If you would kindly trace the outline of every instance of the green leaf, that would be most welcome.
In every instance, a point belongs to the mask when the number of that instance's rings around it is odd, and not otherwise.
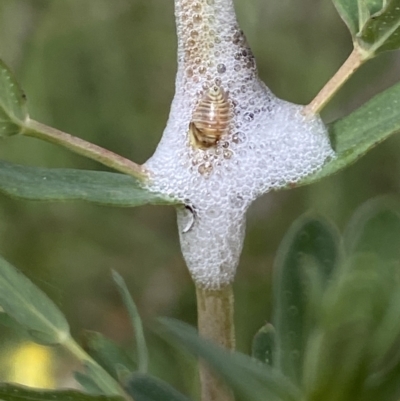
[[[271,324],[267,323],[258,331],[253,340],[252,347],[252,356],[258,360],[269,365],[273,365],[273,360],[274,360],[276,336],[274,327]]]
[[[376,96],[368,102],[348,116],[338,120],[328,126],[332,145],[336,153],[336,157],[324,165],[322,169],[300,181],[296,185],[306,185],[312,183],[337,172],[353,163],[374,147],[392,135],[400,131],[400,82],[382,93]]]
[[[375,401],[379,400],[392,401],[398,401],[400,398],[400,363],[398,366],[383,377],[375,378],[369,378],[365,384],[363,390],[360,394],[360,399],[364,401]]]
[[[389,265],[382,264],[374,254],[355,254],[335,272],[335,278],[329,286],[322,301],[322,314],[319,320],[318,325],[309,338],[304,366],[304,381],[307,392],[306,400],[315,401],[323,399],[342,400],[352,399],[352,395],[359,394],[368,374],[368,367],[372,364],[371,357],[370,342],[381,323],[387,309],[393,289],[391,282],[393,277],[388,273],[393,271]]]
[[[332,0],[339,14],[344,21],[348,27],[350,31],[353,36],[358,32],[358,9],[357,0]]]
[[[362,28],[368,20],[370,16],[380,11],[383,7],[383,0],[332,0],[339,14],[349,28],[351,34],[354,39],[357,34]]]
[[[74,390],[49,390],[35,389],[20,385],[4,383],[0,385],[0,399],[4,401],[124,401],[122,397],[114,396],[105,396],[97,395],[95,396],[87,394]]]
[[[4,312],[0,312],[0,324],[16,331],[25,331],[24,327],[14,319],[6,313]]]
[[[31,336],[38,342],[44,344],[61,344],[67,340],[70,336],[68,323],[63,315],[55,305],[46,295],[21,273],[2,258],[0,256],[0,305],[4,311],[25,328]]]
[[[74,371],[74,377],[77,382],[81,385],[84,390],[91,394],[99,395],[104,393],[103,392],[93,379],[86,374],[78,371]]]
[[[321,295],[328,279],[338,260],[339,256],[338,244],[339,238],[337,231],[329,222],[306,215],[299,218],[289,229],[278,250],[274,268],[275,275],[274,280],[274,312],[273,321],[277,336],[276,366],[287,376],[299,385],[302,380],[302,370],[305,350],[307,339],[313,323],[310,317],[310,306],[319,306],[321,300],[313,298]],[[317,311],[313,311],[314,316]]]
[[[400,46],[400,0],[388,0],[386,6],[372,15],[366,22],[357,38],[358,45],[372,54],[377,54],[386,51],[398,49]]]
[[[135,401],[190,401],[188,398],[180,393],[167,383],[149,375],[138,373],[136,373],[129,377],[126,383],[125,388],[128,394],[132,396]]]
[[[15,135],[21,132],[21,127],[22,125],[28,117],[25,105],[26,101],[25,96],[9,68],[0,59],[0,137]]]
[[[112,341],[101,334],[93,331],[85,331],[83,338],[84,348],[89,355],[113,377],[118,380],[120,371],[124,370],[128,372],[132,372],[136,370],[136,364],[124,350]]]
[[[91,391],[95,393],[99,392],[104,395],[122,395],[123,391],[121,387],[116,380],[114,380],[96,361],[89,359],[81,360],[84,370],[83,374],[78,374],[78,380]]]
[[[368,201],[358,208],[352,217],[345,231],[344,238],[345,248],[348,254],[359,252],[372,252],[379,256],[382,260],[400,262],[400,248],[399,244],[400,232],[400,203],[397,199],[386,197],[381,197]]]
[[[115,282],[126,307],[127,308],[136,337],[138,368],[139,372],[143,373],[147,373],[148,363],[148,352],[143,330],[142,322],[136,306],[132,298],[126,285],[124,280],[120,274],[113,270],[112,272],[113,278]]]
[[[277,370],[259,362],[248,356],[237,352],[233,353],[218,346],[198,336],[196,331],[188,325],[173,319],[167,319],[165,318],[160,320],[164,328],[159,332],[167,341],[171,341],[180,347],[184,345],[189,351],[205,360],[215,371],[220,376],[235,390],[242,394],[244,398],[255,401],[274,401],[278,400],[295,401],[302,399],[300,392],[289,380],[280,374]]]
[[[135,179],[127,175],[117,173],[68,169],[54,169],[24,166],[0,160],[0,191],[12,197],[29,200],[52,201],[59,201],[82,200],[104,205],[129,207],[147,204],[177,204],[178,202],[147,190]]]
[[[393,369],[400,369],[400,293],[400,288],[399,284],[394,292],[393,292],[384,316],[374,335],[371,337],[369,350],[373,361],[372,369],[374,374],[380,378],[380,379]]]

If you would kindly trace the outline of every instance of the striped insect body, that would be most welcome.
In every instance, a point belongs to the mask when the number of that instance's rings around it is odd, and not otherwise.
[[[195,148],[206,149],[210,148],[216,145],[222,135],[228,131],[231,118],[231,116],[227,94],[220,86],[214,85],[205,93],[193,112],[192,119],[189,125],[189,136],[191,145]]]

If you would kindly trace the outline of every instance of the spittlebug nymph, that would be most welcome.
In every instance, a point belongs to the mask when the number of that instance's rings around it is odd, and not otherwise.
[[[189,135],[191,145],[196,148],[205,149],[215,146],[222,135],[228,130],[231,117],[227,95],[221,87],[214,85],[205,93],[195,109],[189,127]]]

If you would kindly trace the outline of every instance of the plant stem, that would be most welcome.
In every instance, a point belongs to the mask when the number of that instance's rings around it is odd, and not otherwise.
[[[62,146],[76,153],[94,160],[116,170],[132,176],[142,181],[146,180],[148,177],[147,172],[139,165],[119,155],[101,147],[51,127],[43,124],[34,120],[29,119],[24,126],[23,135],[29,136],[44,140],[48,142]]]
[[[234,299],[231,285],[228,285],[218,290],[209,290],[202,288],[196,288],[198,316],[198,326],[199,334],[203,337],[211,340],[217,344],[233,351],[235,347],[234,318]],[[201,401],[233,401],[234,397],[232,391],[228,389],[221,379],[217,378],[204,362],[200,361],[199,364],[201,388]]]
[[[358,48],[354,48],[351,54],[336,73],[321,90],[313,100],[311,103],[304,107],[303,114],[307,116],[311,116],[319,113],[335,94],[341,87],[362,64],[368,59]]]
[[[68,337],[70,338],[63,344],[64,349],[65,348],[79,360],[86,365],[88,369],[88,373],[95,382],[98,387],[107,395],[120,395],[125,397],[126,395],[124,391],[119,384],[78,345],[72,337]]]

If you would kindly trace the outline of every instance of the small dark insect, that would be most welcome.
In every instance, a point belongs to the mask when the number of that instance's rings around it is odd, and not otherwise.
[[[201,149],[206,149],[216,145],[221,136],[227,131],[231,118],[227,94],[225,92],[221,87],[215,85],[208,90],[200,101],[193,113],[192,120],[189,126],[189,133],[191,145]]]

